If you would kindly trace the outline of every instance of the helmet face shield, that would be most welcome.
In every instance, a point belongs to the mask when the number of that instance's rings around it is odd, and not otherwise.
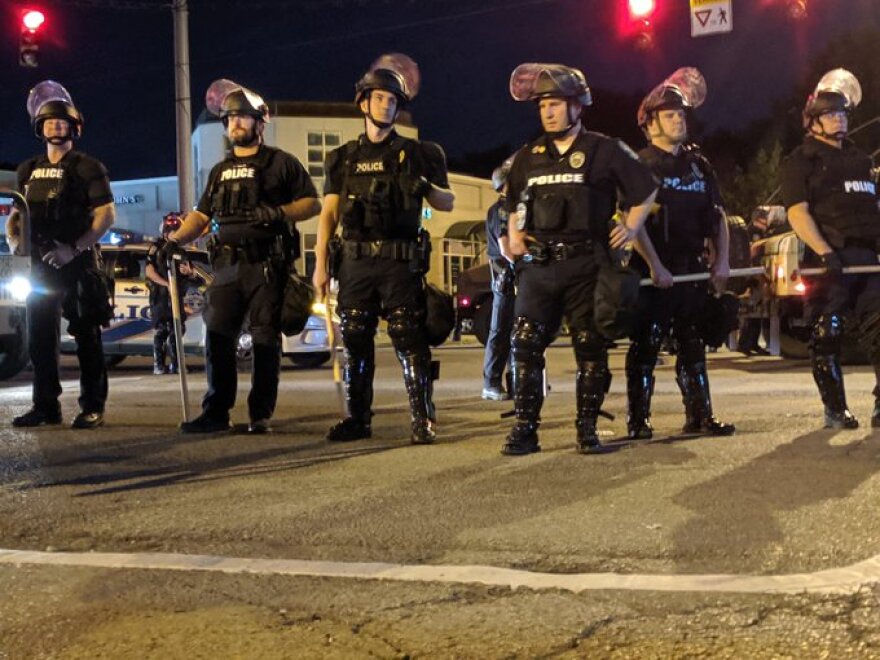
[[[67,120],[69,124],[71,137],[80,137],[83,121],[82,116],[76,108],[69,93],[59,82],[47,80],[39,83],[30,90],[26,104],[27,111],[31,118],[36,136],[42,138],[42,127],[45,120],[50,118]]]
[[[827,72],[820,80],[813,92],[807,99],[803,112],[803,127],[809,130],[814,120],[827,113],[838,112],[851,113],[861,101],[862,91],[858,79],[846,69],[839,68]],[[829,136],[839,140],[846,136],[844,131]],[[825,129],[820,129],[823,134]]]
[[[707,87],[706,82],[699,70],[693,67],[682,67],[672,74],[646,96],[640,105],[637,115],[638,126],[644,127],[650,119],[652,114],[663,109],[675,109],[696,108],[703,104],[707,95]]]
[[[380,89],[393,93],[399,98],[401,105],[409,102],[417,96],[420,88],[420,73],[417,63],[404,53],[390,53],[382,55],[374,61],[368,70],[356,85],[355,103],[359,103],[370,90]]]
[[[260,95],[245,87],[228,79],[220,79],[213,82],[209,87],[206,93],[206,106],[209,112],[223,119],[234,114],[242,114],[251,116],[266,123],[270,121],[268,106]]]
[[[591,105],[592,100],[590,91],[583,73],[578,69],[559,64],[533,63],[525,63],[516,67],[511,75],[509,85],[511,96],[517,101],[535,100],[548,97],[575,98],[584,106]]]
[[[493,170],[491,179],[493,188],[496,192],[500,192],[506,183],[511,169],[514,157],[510,156],[500,165]]]

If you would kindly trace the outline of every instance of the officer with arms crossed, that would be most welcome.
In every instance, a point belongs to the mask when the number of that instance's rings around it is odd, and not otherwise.
[[[488,210],[486,224],[487,254],[489,259],[491,286],[493,297],[491,321],[484,354],[482,399],[503,400],[511,397],[511,393],[504,390],[503,375],[509,358],[515,296],[514,287],[514,273],[512,264],[505,255],[509,255],[507,234],[508,212],[504,209],[507,179],[512,163],[512,156],[492,172],[492,187],[500,194],[499,199]]]
[[[639,317],[626,358],[628,409],[627,425],[629,438],[651,439],[650,406],[654,385],[654,369],[662,343],[671,328],[678,345],[676,364],[677,382],[682,393],[686,417],[684,432],[717,435],[732,435],[736,427],[718,421],[713,417],[706,366],[705,344],[698,328],[708,293],[705,282],[671,284],[673,276],[707,271],[703,259],[704,245],[707,240],[712,243],[715,259],[711,269],[712,284],[722,293],[729,273],[728,254],[729,236],[718,185],[711,166],[695,145],[686,144],[688,136],[686,111],[702,104],[706,96],[706,82],[697,69],[688,67],[677,70],[643,99],[636,120],[650,142],[638,155],[660,181],[655,208],[636,239],[635,246],[642,258],[634,257],[634,265],[645,274],[649,273],[656,287],[642,287],[639,298]]]
[[[401,364],[411,410],[411,442],[424,445],[435,441],[431,356],[425,325],[426,306],[423,282],[429,243],[421,228],[422,200],[441,211],[452,211],[454,196],[448,186],[445,155],[438,145],[401,137],[393,128],[400,111],[418,93],[419,75],[417,66],[407,55],[391,54],[380,57],[356,85],[355,102],[365,117],[365,131],[359,138],[330,153],[327,157],[324,206],[319,223],[313,283],[320,294],[326,294],[331,273],[339,282],[338,302],[346,357],[344,372],[349,415],[330,429],[326,438],[331,441],[350,441],[371,437],[374,361],[374,338],[380,314],[387,319],[389,336]],[[342,225],[342,246],[334,239],[336,257],[328,257],[328,246],[340,221]]]
[[[847,406],[840,360],[845,319],[857,333],[874,366],[877,382],[874,392],[875,404],[871,420],[872,427],[880,427],[880,274],[842,275],[841,269],[848,266],[876,265],[880,223],[876,185],[871,176],[872,159],[846,139],[850,118],[862,95],[859,83],[853,74],[843,69],[835,69],[824,75],[807,101],[803,112],[804,140],[784,161],[781,173],[782,196],[792,228],[806,244],[804,266],[820,266],[827,269],[826,274],[807,280],[807,311],[813,323],[810,346],[812,372],[824,406],[826,427],[855,429],[859,423]]]
[[[538,429],[543,398],[544,351],[556,334],[564,314],[568,321],[577,364],[576,393],[577,448],[582,454],[601,451],[596,422],[610,382],[606,338],[598,332],[594,316],[596,286],[601,266],[610,264],[610,248],[621,249],[635,238],[654,200],[657,185],[649,171],[623,142],[584,130],[581,118],[583,108],[591,103],[591,95],[582,71],[560,64],[529,64],[517,66],[510,79],[511,95],[518,101],[535,100],[545,134],[516,153],[508,181],[509,245],[512,256],[525,257],[517,262],[517,291],[512,341],[515,423],[502,449],[503,454],[518,455],[539,451]],[[618,200],[618,190],[622,191],[622,205],[630,207],[625,224],[614,224],[609,233]]]
[[[160,262],[159,252],[170,234],[180,228],[182,222],[180,213],[169,213],[164,216],[160,226],[161,239],[157,240],[150,248],[147,255],[145,273],[148,288],[152,323],[154,330],[153,350],[154,360],[154,375],[177,374],[179,370],[179,364],[168,278],[167,262]],[[180,260],[177,264],[177,275],[179,282],[180,309],[182,313],[184,309],[183,298],[187,289],[186,280],[194,274],[189,262]],[[185,334],[185,319],[181,318],[181,330]],[[170,358],[166,366],[166,355]]]
[[[171,235],[159,254],[162,262],[182,244],[198,238],[211,224],[214,233],[209,244],[215,278],[207,291],[204,316],[207,329],[206,360],[208,387],[199,417],[180,426],[185,433],[202,433],[222,431],[230,429],[229,412],[235,404],[237,383],[236,342],[246,317],[249,321],[249,331],[253,339],[253,362],[252,385],[248,399],[249,433],[265,433],[271,430],[269,421],[276,406],[280,369],[280,315],[283,292],[298,249],[298,233],[290,225],[314,216],[321,210],[315,187],[300,162],[294,156],[263,143],[263,131],[269,119],[268,107],[259,95],[227,79],[212,82],[205,97],[208,110],[221,118],[232,147],[232,153],[212,169],[205,190],[195,210],[187,214],[182,227]]]
[[[68,329],[76,340],[80,374],[79,412],[72,424],[73,429],[93,428],[103,424],[108,382],[101,337],[101,325],[108,323],[112,315],[107,284],[101,271],[96,243],[114,223],[115,209],[106,169],[98,160],[73,149],[73,141],[81,136],[84,122],[67,91],[57,82],[46,80],[30,90],[27,105],[36,136],[46,143],[46,153],[21,163],[17,171],[18,189],[23,192],[31,210],[32,278],[33,290],[27,300],[27,319],[29,350],[34,372],[32,410],[13,419],[13,426],[28,427],[61,423],[59,367],[60,320],[62,313],[69,322]],[[20,217],[13,211],[7,222],[7,238],[14,252],[22,239]]]

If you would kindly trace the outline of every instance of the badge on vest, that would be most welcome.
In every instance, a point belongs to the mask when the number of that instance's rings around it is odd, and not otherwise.
[[[531,153],[536,154],[544,153],[546,151],[546,147],[542,145],[536,145],[531,149]]]
[[[569,163],[572,168],[577,169],[581,168],[584,164],[586,160],[585,154],[581,151],[574,151],[569,158]]]

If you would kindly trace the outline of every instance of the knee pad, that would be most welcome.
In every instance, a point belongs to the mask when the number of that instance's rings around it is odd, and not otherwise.
[[[582,330],[572,331],[572,342],[577,363],[596,362],[602,363],[607,362],[607,347],[605,338],[597,330]]]
[[[705,343],[698,329],[693,324],[684,325],[676,329],[676,337],[678,344],[678,363],[690,365],[705,361]]]
[[[531,320],[526,317],[518,317],[515,321],[511,337],[511,352],[514,360],[542,355],[549,341],[547,329],[545,324]]]
[[[638,328],[632,339],[628,353],[628,363],[641,366],[649,366],[653,368],[667,332],[667,328],[660,323],[652,322]]]
[[[344,342],[347,348],[356,350],[372,343],[378,321],[377,315],[369,311],[350,308],[340,310],[340,328]]]
[[[818,355],[830,355],[839,354],[841,350],[842,341],[844,330],[844,325],[842,316],[835,314],[822,314],[817,319],[812,330],[810,341],[810,347],[813,352]]]
[[[423,350],[428,348],[427,336],[425,329],[425,309],[404,306],[392,309],[388,315],[388,326],[387,331],[393,345],[397,351],[405,351],[410,352]]]

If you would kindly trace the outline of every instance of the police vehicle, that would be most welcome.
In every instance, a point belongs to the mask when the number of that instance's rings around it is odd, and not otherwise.
[[[145,272],[147,255],[151,244],[143,235],[125,231],[111,231],[102,239],[101,252],[104,268],[114,282],[114,317],[109,327],[102,330],[104,351],[109,366],[120,364],[127,356],[153,356],[153,330],[150,316],[149,293]],[[322,306],[316,304],[303,332],[293,337],[283,336],[282,353],[295,365],[305,367],[318,367],[331,358]],[[202,317],[206,284],[204,278],[194,278],[195,283],[188,284],[183,298],[187,313],[184,349],[187,356],[204,357],[206,332]],[[210,280],[211,272],[207,252],[194,248],[186,248],[187,257],[196,269]],[[238,350],[240,362],[244,364],[250,359],[252,342],[246,326],[239,337]],[[62,321],[61,353],[76,354],[75,340],[66,332],[66,322]]]
[[[18,262],[29,260],[28,257],[12,257],[5,235],[0,234],[0,380],[12,378],[23,370],[29,362],[27,341],[25,300],[30,290],[29,280]]]

